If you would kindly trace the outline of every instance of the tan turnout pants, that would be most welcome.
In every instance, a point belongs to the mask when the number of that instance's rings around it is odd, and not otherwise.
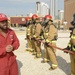
[[[70,53],[71,65],[71,75],[75,75],[75,56],[71,54]]]
[[[45,57],[43,57],[51,61],[52,65],[51,65],[53,68],[58,66],[58,65],[55,52],[56,52],[56,49],[49,46],[49,47],[45,45],[45,49],[46,49],[45,53]],[[53,43],[51,44],[55,45],[57,44]]]

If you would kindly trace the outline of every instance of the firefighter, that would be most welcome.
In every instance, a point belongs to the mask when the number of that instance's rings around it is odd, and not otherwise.
[[[31,40],[31,32],[32,22],[30,17],[27,17],[26,20],[26,24],[27,30],[26,28],[26,33],[27,45],[29,47],[25,50],[32,52],[33,50]]]
[[[0,13],[0,75],[18,75],[18,67],[16,59],[16,57],[13,52],[14,50],[18,49],[19,45],[20,45],[19,42],[19,41],[14,31],[13,30],[8,28],[8,19],[6,15],[2,13]]]
[[[43,61],[40,62],[44,63],[50,61],[51,61],[51,68],[50,66],[49,70],[53,70],[57,68],[58,66],[58,65],[55,52],[56,52],[56,49],[48,45],[49,43],[53,45],[56,45],[56,41],[57,37],[56,39],[57,34],[57,30],[53,24],[52,16],[48,15],[46,15],[44,19],[44,24],[43,22],[44,28],[43,32],[44,31],[43,37],[44,36],[45,43],[44,46],[46,50],[45,51],[44,57]]]
[[[32,18],[34,26],[34,33],[32,38],[34,39],[35,49],[33,54],[35,54],[37,58],[40,58],[41,56],[41,43],[37,40],[40,39],[40,35],[42,30],[42,27],[39,20],[38,16],[35,14],[31,16],[33,17]]]
[[[34,42],[34,40],[32,39],[35,32],[35,20],[33,19],[34,15],[32,15],[31,19],[32,17],[32,22],[31,33],[31,42],[33,50],[33,51],[32,55],[36,55],[36,50]]]
[[[69,50],[70,50],[74,52],[75,52],[75,13],[73,17],[74,17],[74,18],[72,22],[71,23],[73,26],[72,31],[70,35],[70,40],[66,48],[63,49],[66,50],[64,49]],[[71,74],[69,75],[75,75],[75,55],[70,54],[71,66]]]
[[[63,49],[65,50],[70,50],[74,52],[75,52],[75,28],[74,28],[71,34],[69,43],[68,44],[66,48]],[[75,55],[70,54],[71,66],[71,74],[69,75],[75,75]],[[67,53],[67,52],[66,51],[66,53]]]

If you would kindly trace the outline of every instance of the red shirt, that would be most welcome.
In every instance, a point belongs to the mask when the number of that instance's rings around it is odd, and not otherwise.
[[[4,56],[9,57],[10,57],[14,55],[13,52],[8,52],[7,54],[6,49],[7,44],[8,45],[12,45],[14,48],[15,51],[19,46],[20,44],[19,45],[19,41],[17,37],[18,36],[16,36],[14,31],[8,28],[7,31],[6,37],[4,37],[0,32],[0,59],[2,57],[6,57]]]
[[[20,44],[19,45],[19,41],[17,37],[18,36],[16,36],[14,31],[8,28],[7,31],[6,37],[4,37],[0,32],[0,61],[2,60],[4,63],[4,61],[7,62],[8,60],[11,65],[13,63],[15,59],[15,56],[12,50],[12,52],[6,52],[6,46],[8,45],[12,45],[14,48],[14,50],[18,49],[18,48]],[[0,63],[2,64],[2,62],[0,62]],[[0,64],[0,66],[1,66],[1,65]]]

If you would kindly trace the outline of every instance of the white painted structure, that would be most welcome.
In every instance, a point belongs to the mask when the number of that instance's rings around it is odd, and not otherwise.
[[[44,16],[49,14],[49,7],[47,3],[41,2],[36,2],[36,11],[39,16]]]

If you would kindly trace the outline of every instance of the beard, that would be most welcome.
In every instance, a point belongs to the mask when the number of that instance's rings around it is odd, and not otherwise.
[[[2,25],[4,26],[0,26],[0,28],[2,31],[7,30],[8,26],[6,25]]]

